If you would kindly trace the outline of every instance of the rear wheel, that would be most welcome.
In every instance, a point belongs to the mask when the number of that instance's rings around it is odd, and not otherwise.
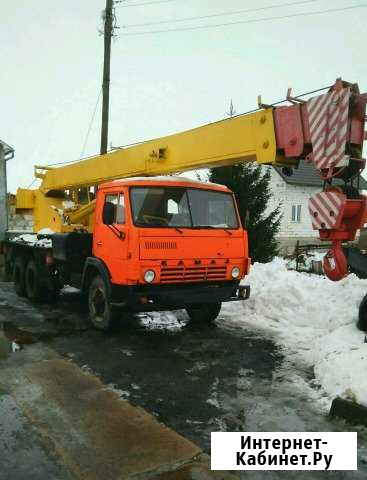
[[[359,316],[357,326],[360,330],[365,331],[367,332],[367,295],[365,295],[361,302],[359,309]]]
[[[13,269],[13,276],[14,288],[17,295],[22,297],[26,295],[25,280],[25,266],[23,258],[19,256],[18,255],[15,259]]]
[[[218,316],[220,312],[221,308],[221,302],[211,303],[203,304],[192,306],[186,308],[187,313],[189,316],[191,321],[197,323],[201,322],[202,323],[213,323]]]
[[[111,330],[114,324],[115,317],[115,313],[110,303],[109,299],[108,290],[104,280],[100,275],[96,275],[91,282],[88,293],[88,300],[89,314],[91,322],[96,329],[106,331]]]
[[[25,285],[27,297],[32,301],[35,302],[42,300],[43,295],[43,291],[40,279],[40,274],[38,271],[37,266],[35,261],[32,257],[28,262],[26,267],[25,274]]]

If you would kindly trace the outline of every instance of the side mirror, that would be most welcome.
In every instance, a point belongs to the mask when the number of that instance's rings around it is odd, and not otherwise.
[[[102,217],[104,225],[112,225],[115,221],[115,211],[116,207],[113,203],[109,202],[106,202],[103,207]]]

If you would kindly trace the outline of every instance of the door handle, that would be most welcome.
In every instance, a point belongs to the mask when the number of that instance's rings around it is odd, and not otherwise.
[[[101,241],[97,241],[97,246],[102,246],[102,242]]]

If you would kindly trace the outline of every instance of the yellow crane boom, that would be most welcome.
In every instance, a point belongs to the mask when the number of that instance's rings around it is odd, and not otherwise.
[[[207,125],[184,132],[149,141],[133,146],[121,149],[105,155],[101,155],[59,168],[49,169],[43,174],[38,171],[35,175],[42,179],[42,184],[40,188],[45,194],[51,190],[80,187],[86,185],[93,185],[110,180],[134,176],[167,174],[199,168],[231,164],[241,161],[256,161],[263,164],[273,164],[277,162],[275,133],[273,121],[272,109],[269,109]]]
[[[366,95],[359,93],[358,85],[338,80],[326,93],[304,100],[292,97],[289,89],[287,97],[290,105],[276,107],[266,106],[254,112],[205,125],[201,127],[123,148],[56,168],[35,166],[35,176],[43,181],[37,190],[19,189],[17,193],[17,209],[33,211],[34,231],[49,227],[55,232],[73,231],[78,229],[93,231],[94,219],[94,201],[89,189],[110,180],[139,176],[151,176],[172,174],[195,169],[231,165],[241,162],[254,162],[267,165],[291,167],[297,166],[300,158],[306,158],[313,163],[329,188],[334,177],[344,180],[347,194],[355,188],[353,183],[365,166],[362,154],[364,131]],[[360,200],[361,206],[357,208],[349,197],[333,199],[334,193],[326,192],[313,199],[310,206],[313,218],[313,227],[321,231],[339,225],[336,241],[344,240],[344,236],[340,234],[342,209],[336,224],[322,210],[328,201],[347,202],[350,216],[353,208],[361,214],[354,222],[348,220],[346,229],[351,240],[364,218],[364,202]],[[65,200],[74,200],[74,206],[66,205]]]
[[[293,158],[285,158],[277,149],[274,121],[273,107],[245,115],[205,125],[201,127],[114,151],[105,155],[100,155],[56,168],[35,166],[35,176],[43,180],[38,190],[17,189],[17,209],[33,210],[34,222],[34,230],[38,231],[43,228],[50,228],[55,231],[70,231],[83,225],[92,228],[92,221],[85,221],[93,213],[94,203],[75,208],[63,217],[58,214],[62,208],[63,198],[62,192],[67,190],[71,191],[83,187],[95,186],[110,180],[138,176],[151,176],[175,173],[201,168],[231,165],[240,162],[255,162],[259,164],[284,165],[294,165],[298,162]]]

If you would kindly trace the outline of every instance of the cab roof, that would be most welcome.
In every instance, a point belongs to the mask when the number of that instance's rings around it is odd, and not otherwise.
[[[158,176],[154,177],[134,177],[116,180],[104,183],[99,188],[112,188],[130,186],[173,186],[191,188],[197,188],[214,190],[218,191],[231,192],[226,186],[209,182],[203,182],[185,177],[173,176]]]

